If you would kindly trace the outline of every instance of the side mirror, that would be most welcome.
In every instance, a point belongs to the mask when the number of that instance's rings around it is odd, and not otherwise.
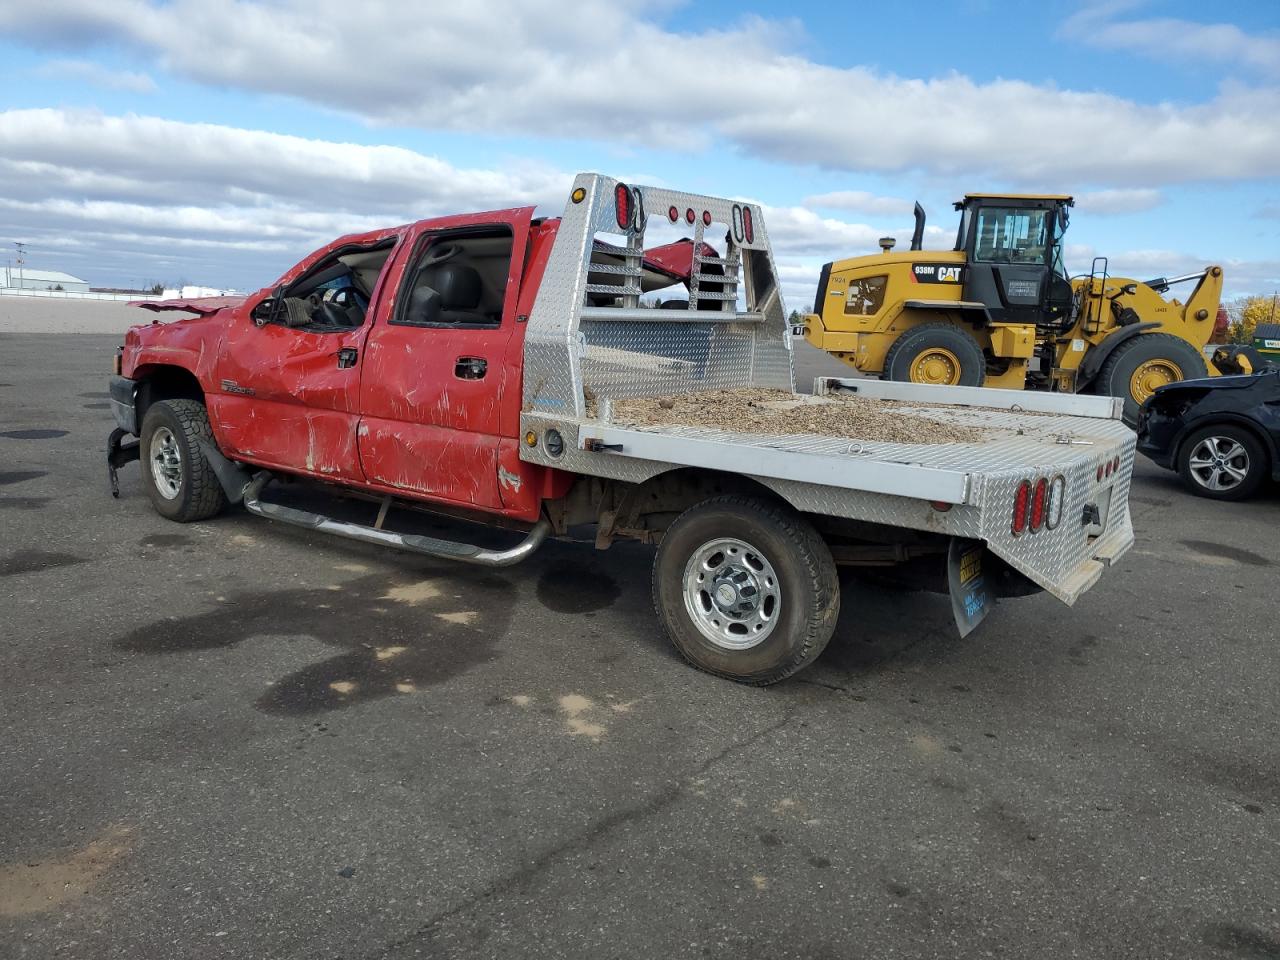
[[[407,313],[407,321],[414,324],[433,324],[438,322],[442,312],[442,301],[440,293],[432,287],[420,286],[414,290],[411,295]]]
[[[258,303],[253,309],[251,313],[251,317],[256,325],[260,327],[265,325],[271,321],[275,313],[277,301],[274,297],[267,297]]]
[[[275,320],[284,307],[283,298],[283,286],[278,286],[269,297],[264,298],[252,309],[251,316],[256,326],[261,327]]]

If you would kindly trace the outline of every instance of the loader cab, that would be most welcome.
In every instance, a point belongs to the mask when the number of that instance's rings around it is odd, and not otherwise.
[[[964,301],[984,304],[994,323],[1030,323],[1057,330],[1064,329],[1071,324],[1072,289],[1063,261],[1063,239],[1073,201],[1069,196],[1038,196],[971,194],[955,205],[962,215],[955,249],[965,251],[967,263],[963,294]]]

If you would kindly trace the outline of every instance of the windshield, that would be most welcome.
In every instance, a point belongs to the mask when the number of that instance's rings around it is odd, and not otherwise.
[[[1024,208],[986,207],[978,211],[977,234],[974,257],[977,261],[1003,263],[1045,263],[1049,248],[1048,229],[1052,211]]]

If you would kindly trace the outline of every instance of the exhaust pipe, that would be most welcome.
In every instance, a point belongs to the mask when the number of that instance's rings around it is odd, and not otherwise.
[[[259,496],[274,476],[265,471],[256,475],[243,489],[243,506],[253,514],[308,529],[376,545],[393,547],[422,555],[490,567],[507,567],[524,560],[540,547],[551,531],[551,523],[543,516],[520,543],[510,549],[499,551],[468,544],[411,534],[401,534],[372,527],[340,521],[320,514],[262,501]]]
[[[910,249],[913,251],[921,251],[924,233],[926,217],[925,212],[918,200],[914,205],[914,211],[915,225],[912,237]]]

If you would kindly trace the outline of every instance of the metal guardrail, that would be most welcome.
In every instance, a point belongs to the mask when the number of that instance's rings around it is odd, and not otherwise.
[[[165,299],[164,295],[146,294],[118,294],[94,292],[39,290],[24,289],[9,287],[0,287],[0,296],[24,297],[33,298],[78,300],[112,301],[123,302],[141,300],[161,300]]]

